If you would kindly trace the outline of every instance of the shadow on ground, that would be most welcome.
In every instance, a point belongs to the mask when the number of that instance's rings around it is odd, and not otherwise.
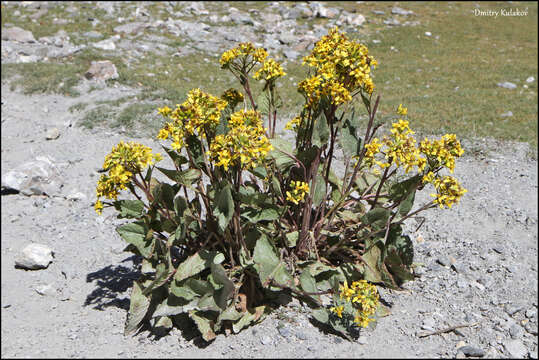
[[[94,309],[103,310],[107,307],[114,306],[128,311],[130,303],[129,298],[119,298],[118,295],[125,292],[131,288],[134,280],[138,279],[141,274],[139,271],[134,270],[130,267],[119,265],[115,266],[109,265],[97,271],[87,274],[86,281],[89,283],[97,280],[96,287],[87,297],[83,306],[88,306],[92,305]],[[122,262],[131,261],[136,262],[133,255]]]

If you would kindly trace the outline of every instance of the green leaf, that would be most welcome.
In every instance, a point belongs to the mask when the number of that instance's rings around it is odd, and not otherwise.
[[[315,119],[315,123],[313,127],[312,139],[312,143],[320,147],[327,143],[330,135],[328,124],[324,114],[323,114]]]
[[[155,278],[150,285],[143,290],[143,295],[146,295],[164,284],[170,273],[169,269],[168,269],[164,263],[159,263],[161,264],[157,264],[156,270],[156,274]]]
[[[174,279],[177,281],[181,281],[192,276],[197,274],[210,267],[212,263],[219,264],[224,260],[224,255],[216,251],[209,251],[203,249],[188,258],[178,266]]]
[[[183,218],[185,210],[188,209],[188,205],[187,201],[184,197],[180,196],[177,196],[174,200],[174,210],[176,214],[179,218]]]
[[[146,238],[147,233],[148,235],[149,229],[143,221],[139,221],[123,225],[116,228],[116,230],[123,239],[127,242],[135,246],[139,252],[141,256],[145,258],[149,258],[153,250],[154,242],[153,236],[152,238],[148,240]]]
[[[256,223],[262,221],[271,221],[279,219],[279,211],[278,213],[279,207],[272,205],[262,209],[256,209],[251,207],[247,207],[242,211],[241,215],[247,219],[252,223]]]
[[[221,323],[220,322],[225,320],[236,321],[242,317],[242,313],[238,312],[235,307],[235,304],[232,304],[226,309],[220,313],[217,319],[217,323]]]
[[[416,190],[422,179],[421,175],[418,174],[401,182],[393,184],[390,188],[389,192],[391,199],[395,202],[400,202],[398,210],[399,215],[404,216],[410,211],[413,206],[415,195]]]
[[[188,161],[184,156],[179,154],[174,150],[169,148],[162,145],[162,147],[169,156],[178,167],[186,163],[188,163]]]
[[[213,330],[212,321],[209,319],[203,316],[203,312],[199,311],[189,311],[189,316],[193,319],[199,330],[202,335],[203,339],[208,342],[213,340],[216,336]]]
[[[253,255],[253,259],[255,263],[255,268],[260,276],[260,280],[263,286],[267,287],[272,279],[282,285],[293,287],[292,279],[286,270],[283,263],[281,263],[274,247],[268,240],[264,234],[258,240],[255,247]],[[275,287],[270,287],[270,289],[278,289]]]
[[[341,131],[340,142],[343,151],[347,157],[351,157],[359,154],[361,147],[361,139],[358,138],[357,133],[357,129],[348,119],[343,122],[343,126]]]
[[[141,286],[138,281],[133,282],[133,286],[130,299],[130,308],[128,313],[126,322],[124,330],[124,336],[128,335],[132,333],[138,329],[140,324],[144,318],[149,308],[151,300],[151,294],[148,296],[143,295],[141,288]]]
[[[391,211],[387,209],[383,208],[374,208],[365,214],[361,219],[364,224],[368,224],[375,230],[382,229],[387,225],[387,221],[391,215]]]
[[[406,281],[410,281],[414,279],[413,273],[411,273],[406,265],[402,263],[402,261],[395,248],[388,249],[388,253],[385,259],[385,263],[390,271],[395,276],[400,280],[399,283]]]
[[[235,288],[234,284],[228,277],[224,269],[221,265],[217,264],[211,264],[211,273],[213,278],[216,283],[223,285],[221,289],[217,290],[214,295],[216,304],[222,309],[225,310],[227,307],[227,300],[231,298],[234,293]]]
[[[199,170],[205,167],[204,155],[204,151],[201,143],[197,136],[193,135],[187,138],[186,141],[187,146],[186,147],[188,152],[190,152],[194,162],[194,164]]]
[[[268,93],[269,92],[265,91],[260,93],[256,100],[257,109],[262,115],[266,115],[267,116],[270,110],[270,105],[269,100]]]
[[[388,235],[388,240],[386,246],[388,250],[394,247],[397,253],[402,260],[404,265],[411,266],[413,262],[414,254],[413,243],[408,235],[402,235],[402,230],[401,226],[392,226]]]
[[[273,192],[280,197],[283,197],[283,195],[279,181],[277,177],[276,176],[272,176],[271,181]]]
[[[221,189],[217,195],[215,200],[216,206],[214,210],[214,213],[217,218],[219,227],[222,232],[224,232],[229,223],[233,216],[234,212],[234,201],[232,196],[231,185],[226,181],[225,184]]]
[[[288,233],[286,234],[286,238],[287,246],[290,247],[295,247],[298,239],[299,237],[299,232],[297,231],[293,231],[295,232]]]
[[[166,183],[159,183],[153,188],[152,193],[154,197],[154,201],[158,202],[164,207],[171,210],[174,208],[173,201],[176,192],[170,184]]]
[[[152,319],[159,316],[172,316],[177,315],[182,313],[186,313],[191,310],[196,309],[197,305],[198,299],[193,300],[195,301],[187,302],[174,296],[175,295],[171,295],[161,303],[157,305],[155,310],[152,315]]]
[[[264,179],[268,176],[266,168],[263,166],[257,166],[257,167],[250,170],[250,172],[256,176],[261,179]]]
[[[202,174],[201,170],[197,169],[189,169],[181,171],[172,170],[158,167],[155,167],[160,171],[169,178],[174,181],[180,184],[184,185],[189,186],[200,178],[201,178]]]
[[[260,306],[255,308],[255,312],[253,313],[248,312],[241,317],[237,322],[233,324],[233,331],[234,333],[238,333],[239,331],[253,322],[260,321],[265,310],[265,306]]]
[[[382,243],[379,241],[372,246],[361,256],[364,261],[364,279],[370,282],[376,283],[379,282],[384,282],[382,278],[378,264],[382,261],[382,251],[379,246]]]
[[[323,176],[322,175],[318,173],[316,176],[316,182],[313,195],[313,205],[316,207],[320,206],[320,205],[324,200],[326,196],[326,192],[327,188],[326,183]]]
[[[139,200],[119,200],[114,202],[114,206],[116,210],[121,211],[117,218],[140,218],[144,211],[144,203]]]
[[[269,139],[274,149],[269,152],[268,156],[274,159],[276,165],[279,170],[284,171],[297,162],[287,154],[294,154],[293,145],[288,141],[284,139],[280,138],[272,138],[274,139]]]
[[[308,270],[303,270],[300,276],[300,284],[302,289],[306,292],[316,292],[318,291],[314,277],[310,274]],[[320,301],[320,296],[318,295],[309,295],[319,301]]]
[[[172,321],[169,317],[165,316],[162,316],[156,321],[154,326],[153,327],[152,331],[159,336],[163,336],[165,335],[172,329],[173,325]]]

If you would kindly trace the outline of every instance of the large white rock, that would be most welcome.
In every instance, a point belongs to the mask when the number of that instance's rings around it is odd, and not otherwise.
[[[32,32],[23,29],[18,27],[10,27],[12,28],[2,29],[2,40],[8,40],[22,42],[28,42],[32,43],[36,41],[32,33]]]
[[[528,353],[528,351],[525,345],[519,340],[506,340],[503,344],[510,357],[520,359],[525,358]]]
[[[100,61],[92,62],[91,66],[85,74],[85,77],[90,80],[90,79],[105,80],[111,79],[115,79],[119,77],[115,66],[109,59],[104,61]]]
[[[33,243],[25,247],[22,252],[21,256],[15,260],[15,265],[22,268],[32,270],[42,269],[47,268],[49,264],[53,261],[53,253],[51,249],[44,245],[40,244]]]
[[[59,171],[51,159],[45,156],[39,156],[33,161],[22,164],[16,168],[2,175],[1,184],[2,188],[12,189],[18,191],[27,196],[34,195],[56,195],[61,192],[62,183]]]

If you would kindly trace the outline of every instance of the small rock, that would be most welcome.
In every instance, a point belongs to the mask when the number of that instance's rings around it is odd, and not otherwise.
[[[455,357],[457,358],[455,359],[462,359],[466,358],[466,356],[462,351],[458,351]]]
[[[467,345],[457,349],[458,351],[463,353],[467,356],[479,357],[483,357],[485,355],[485,351],[479,348],[474,346]]]
[[[287,327],[279,327],[278,330],[279,334],[285,338],[287,338],[291,336],[291,330]]]
[[[21,268],[30,270],[34,270],[47,268],[49,264],[53,261],[53,253],[51,249],[44,245],[40,244],[33,243],[25,247],[22,251],[22,256],[15,260],[15,266]]]
[[[524,358],[528,353],[528,351],[524,344],[519,340],[507,340],[503,342],[503,345],[509,356],[513,358]]]
[[[30,19],[36,20],[43,16],[43,15],[47,14],[48,10],[49,9],[44,8],[42,9],[41,9],[35,13],[29,16]]]
[[[358,340],[357,340],[359,344],[364,345],[368,344],[367,343],[367,340],[363,337],[360,336]]]
[[[492,251],[493,250],[498,253],[501,254],[503,254],[504,251],[502,247],[500,246],[495,246],[497,247],[492,247]]]
[[[110,39],[106,39],[92,44],[94,47],[105,50],[115,50],[116,48],[116,46],[114,42]]]
[[[385,20],[382,22],[386,25],[392,26],[396,26],[401,25],[399,21],[393,18],[390,18]]]
[[[104,36],[100,33],[95,31],[84,32],[83,36],[94,39],[98,39],[103,37]]]
[[[141,22],[132,22],[134,23],[130,23],[118,26],[114,28],[114,32],[119,33],[131,34],[135,34],[144,29],[149,25]]]
[[[300,53],[296,51],[292,50],[287,50],[283,51],[284,56],[289,59],[293,60],[297,59],[300,55]]]
[[[467,281],[463,279],[458,279],[456,283],[457,287],[460,288],[465,288],[469,286],[467,285],[469,285]]]
[[[434,319],[435,318],[430,317],[423,320],[423,324],[421,328],[424,330],[430,331],[434,331],[434,328],[436,323]]]
[[[524,332],[523,328],[519,325],[518,324],[514,324],[509,328],[509,332],[511,336],[513,339],[517,339],[521,337],[522,336]]]
[[[49,196],[59,192],[61,187],[63,186],[59,172],[51,159],[45,156],[39,156],[33,161],[22,164],[15,169],[3,174],[1,184],[3,188],[11,189],[20,192],[26,196],[47,194]]]
[[[526,331],[531,334],[535,336],[539,335],[538,334],[538,326],[536,323],[528,322],[525,326]]]
[[[501,83],[497,83],[497,86],[508,89],[514,89],[518,86],[516,84],[509,82],[505,82]]]
[[[377,44],[381,43],[381,40],[374,39],[373,38],[372,43]]]
[[[341,17],[342,21],[347,24],[353,26],[360,26],[366,21],[365,17],[361,14],[348,14],[343,18],[342,14]]]
[[[58,138],[59,138],[60,134],[59,130],[56,128],[52,128],[48,130],[46,136],[46,140],[54,140]]]
[[[2,40],[7,40],[21,42],[26,43],[24,42],[32,43],[36,42],[36,41],[32,33],[32,32],[23,29],[18,27],[13,27],[6,29],[2,29],[1,34],[2,32]]]
[[[527,83],[531,83],[535,81],[535,78],[532,76],[531,76],[527,78],[526,81]]]
[[[84,200],[88,197],[83,193],[81,192],[74,192],[70,194],[65,198],[68,200],[75,201]]]
[[[449,267],[451,264],[450,259],[447,257],[441,257],[436,260],[439,264],[440,264],[446,267]]]
[[[427,31],[426,33],[425,31],[425,36],[429,36],[428,37],[432,36],[432,33]]]
[[[261,340],[260,339],[261,344],[266,345],[268,345],[272,343],[272,341],[271,337],[270,337],[266,335],[267,336],[263,336]]]
[[[296,332],[296,337],[301,340],[307,340],[308,338],[308,336],[303,332],[300,331]]]
[[[44,285],[38,286],[35,290],[39,295],[46,296],[50,296],[54,295],[55,291],[54,286],[53,288],[52,284],[47,284],[49,285]]]
[[[538,358],[538,354],[537,350],[535,351],[530,351],[528,355],[530,359],[536,359]]]
[[[391,12],[393,13],[391,14],[402,15],[409,15],[413,14],[413,11],[411,11],[405,10],[399,7],[393,7]]]
[[[523,307],[519,305],[516,305],[506,304],[505,309],[506,313],[511,316],[520,311],[523,310]]]
[[[383,11],[377,10],[373,10],[372,13],[376,15],[385,15],[385,12]]]
[[[529,308],[531,309],[526,310],[525,316],[529,319],[534,318],[536,317],[537,313],[535,309]]]
[[[85,74],[85,76],[88,80],[93,79],[102,80],[115,79],[119,77],[115,66],[110,60],[101,61],[93,62],[91,66]]]
[[[501,116],[499,117],[512,117],[513,115],[512,111],[508,111],[499,115]]]

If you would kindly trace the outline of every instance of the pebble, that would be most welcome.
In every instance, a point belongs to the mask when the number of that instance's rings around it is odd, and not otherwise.
[[[55,290],[51,283],[47,285],[43,285],[39,286],[34,290],[40,295],[45,296],[49,296],[54,295]]]
[[[527,78],[526,81],[527,83],[531,83],[535,81],[535,78],[532,76],[531,76]]]
[[[514,305],[507,304],[505,307],[505,310],[508,315],[512,316],[516,313],[522,310],[523,310],[523,308],[522,306]]]
[[[480,348],[474,346],[466,345],[457,349],[459,350],[457,351],[461,352],[467,356],[479,357],[483,357],[485,355],[485,351]]]
[[[58,138],[59,138],[60,134],[59,130],[56,128],[52,128],[48,130],[46,134],[46,140],[54,140]]]
[[[515,339],[519,338],[523,335],[524,331],[524,329],[519,325],[517,324],[513,324],[509,329],[509,331],[511,338]]]
[[[380,10],[373,10],[372,13],[376,15],[385,15],[385,12]]]
[[[299,330],[296,334],[296,337],[301,340],[307,340],[308,338],[308,337],[304,332],[300,331]]]
[[[425,36],[429,36],[428,37],[432,36],[432,33],[430,32],[425,32]]]
[[[512,117],[513,115],[512,111],[509,111],[505,112],[501,114],[500,113],[500,117]]]
[[[18,27],[10,27],[12,28],[2,29],[2,40],[8,40],[20,42],[24,43],[29,42],[27,43],[32,43],[36,42],[36,41],[32,33],[32,32],[23,29]]]
[[[84,75],[88,80],[93,79],[102,80],[115,79],[119,77],[118,73],[115,66],[112,62],[108,60],[92,62],[91,66]]]
[[[92,44],[94,47],[105,50],[115,50],[116,48],[116,46],[114,42],[110,39],[106,39]]]
[[[462,351],[458,351],[455,357],[457,359],[465,359],[466,357],[466,356]]]
[[[267,336],[262,337],[262,339],[260,341],[262,345],[267,345],[271,344],[272,340],[271,337],[270,337],[266,335]]]
[[[409,15],[413,14],[413,11],[405,10],[399,7],[393,7],[391,12],[393,13],[391,14],[404,15]]]
[[[22,250],[22,254],[19,258],[15,260],[16,267],[18,267],[29,270],[34,270],[47,268],[49,264],[53,261],[53,252],[50,248],[46,246],[41,244],[34,243],[27,246]]]
[[[509,82],[505,82],[501,83],[497,83],[497,86],[508,89],[514,89],[518,86],[516,84]]]
[[[450,259],[447,257],[441,257],[436,260],[436,261],[440,264],[446,267],[449,267],[451,263],[450,264]]]
[[[529,308],[531,309],[526,310],[525,316],[530,319],[536,317],[537,313],[535,309]]]
[[[287,327],[279,327],[278,330],[279,334],[285,338],[291,336],[291,330]]]
[[[503,342],[503,345],[506,351],[510,357],[515,358],[524,358],[528,353],[528,351],[524,344],[519,340],[507,340]]]

